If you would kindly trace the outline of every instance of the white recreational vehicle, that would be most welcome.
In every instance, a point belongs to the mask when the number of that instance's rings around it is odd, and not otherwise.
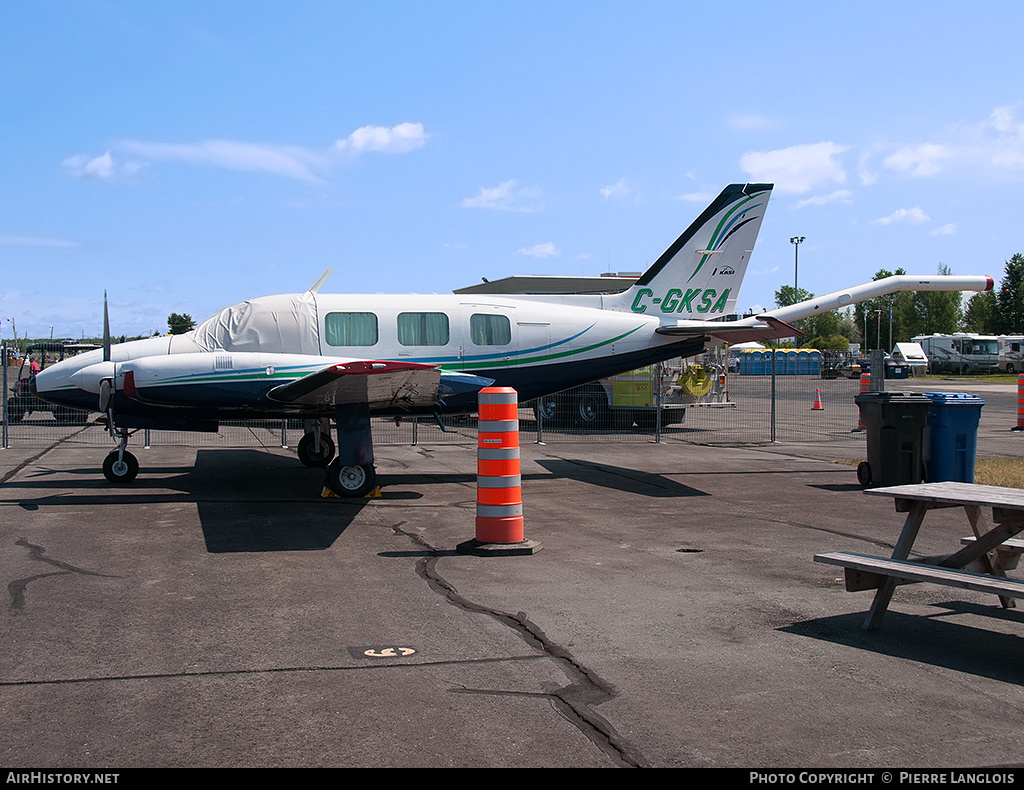
[[[999,369],[1008,373],[1019,373],[1024,371],[1024,336],[1020,335],[1000,336],[998,340],[998,347],[999,351],[998,362]]]
[[[999,357],[998,338],[993,335],[982,335],[971,333],[958,333],[956,334],[937,334],[913,337],[912,341],[920,345],[928,360],[930,373],[952,372],[965,373],[993,372],[998,368]]]

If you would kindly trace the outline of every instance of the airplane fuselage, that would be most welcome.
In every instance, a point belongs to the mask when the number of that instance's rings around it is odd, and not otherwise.
[[[601,309],[602,296],[588,297],[594,306],[550,304],[525,298],[441,295],[315,295],[262,297],[231,306],[185,335],[143,339],[113,346],[108,364],[98,350],[50,367],[37,380],[36,386],[47,399],[77,408],[95,410],[102,380],[113,379],[113,403],[123,421],[135,423],[151,413],[155,419],[180,421],[185,417],[198,421],[265,416],[270,409],[285,415],[331,416],[335,408],[330,404],[275,402],[269,393],[277,387],[301,379],[329,365],[375,360],[439,367],[443,374],[466,374],[516,389],[522,402],[593,380],[678,356],[689,356],[704,349],[703,339],[675,339],[656,334],[658,317]],[[468,412],[476,408],[476,390],[443,391],[440,398],[422,402],[373,403],[372,413],[388,415]],[[303,314],[301,335],[277,331],[284,306]],[[459,383],[459,375],[446,380]]]

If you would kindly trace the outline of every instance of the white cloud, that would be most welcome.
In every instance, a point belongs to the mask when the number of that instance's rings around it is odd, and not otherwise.
[[[390,153],[405,153],[423,147],[428,137],[421,123],[405,122],[389,128],[381,126],[363,126],[351,133],[347,138],[336,141],[334,147],[339,151],[355,153],[369,152]]]
[[[922,224],[927,222],[931,219],[923,210],[918,207],[908,209],[899,209],[888,216],[874,220],[872,224],[884,225],[897,224]]]
[[[461,206],[467,208],[481,208],[530,213],[540,209],[540,191],[536,188],[521,188],[516,180],[512,179],[492,188],[482,188],[477,196],[463,199]]]
[[[620,199],[627,197],[632,194],[632,190],[626,183],[624,179],[620,179],[616,184],[604,187],[600,191],[601,195],[607,199],[616,198]]]
[[[674,198],[677,200],[687,202],[707,204],[717,196],[717,193],[703,192],[693,192],[679,195]]]
[[[368,153],[403,154],[422,147],[428,138],[421,123],[402,123],[393,127],[362,126],[324,151],[300,146],[267,144],[223,139],[213,139],[190,143],[169,143],[138,140],[121,140],[114,146],[115,150],[143,160],[169,161],[245,172],[262,173],[307,182],[321,182],[331,165],[338,162],[341,154],[352,156]],[[63,166],[71,176],[107,179],[133,174],[143,166],[137,162],[120,162],[108,151],[100,156],[78,155],[64,159]]]
[[[543,258],[556,257],[560,255],[560,252],[551,241],[546,243],[539,244],[532,247],[522,248],[518,250],[518,254],[526,255],[532,257]]]
[[[899,148],[884,159],[885,166],[894,172],[912,177],[931,177],[957,169],[968,168],[973,172],[986,171],[1003,176],[1024,170],[1024,123],[1017,118],[1017,105],[996,107],[985,120],[972,124],[960,124],[934,134],[935,140],[922,143],[907,144]]]
[[[196,143],[159,143],[131,140],[120,142],[119,147],[133,154],[147,159],[175,161],[191,164],[218,167],[237,171],[265,173],[305,181],[320,181],[315,171],[326,165],[326,159],[323,154],[298,147],[267,145],[228,140],[209,140]]]
[[[77,155],[66,158],[61,164],[69,175],[80,178],[93,178],[105,180],[134,175],[142,166],[135,162],[119,162],[115,160],[111,152],[109,150],[100,156]]]
[[[755,182],[774,182],[779,193],[803,193],[829,183],[845,184],[846,172],[837,157],[846,151],[848,147],[828,141],[818,143],[792,146],[787,148],[761,152],[749,152],[740,157],[740,166]]]
[[[47,237],[16,235],[0,234],[0,246],[11,247],[48,248],[63,249],[76,248],[81,246],[80,242],[54,237]]]
[[[936,236],[952,235],[956,232],[956,227],[955,223],[947,223],[941,227],[931,231],[929,235]]]
[[[955,151],[949,146],[931,143],[925,143],[920,145],[904,147],[885,159],[884,163],[887,167],[914,177],[922,177],[935,175],[943,171],[947,163],[955,158]]]
[[[797,208],[801,208],[807,206],[820,206],[835,202],[849,203],[852,193],[848,190],[838,190],[828,194],[802,200],[797,203]]]

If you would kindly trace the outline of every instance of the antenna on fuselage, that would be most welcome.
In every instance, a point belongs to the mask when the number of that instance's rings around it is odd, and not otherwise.
[[[320,276],[307,290],[308,293],[316,294],[328,280],[333,272],[333,268],[329,266]]]

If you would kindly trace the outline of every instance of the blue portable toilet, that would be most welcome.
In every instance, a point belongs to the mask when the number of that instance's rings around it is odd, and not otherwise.
[[[924,393],[930,400],[927,422],[922,431],[922,456],[925,482],[951,481],[974,483],[977,443],[977,433],[984,400],[974,395],[963,393]]]

